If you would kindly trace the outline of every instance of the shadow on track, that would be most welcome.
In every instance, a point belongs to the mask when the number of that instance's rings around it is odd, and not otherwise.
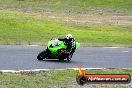
[[[63,63],[72,63],[73,61],[62,60],[54,59],[45,59],[43,60],[39,60],[42,61],[50,62]]]

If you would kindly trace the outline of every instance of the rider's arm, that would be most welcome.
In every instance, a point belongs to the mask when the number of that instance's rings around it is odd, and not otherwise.
[[[58,38],[58,40],[63,41],[67,40],[65,39],[67,38]]]

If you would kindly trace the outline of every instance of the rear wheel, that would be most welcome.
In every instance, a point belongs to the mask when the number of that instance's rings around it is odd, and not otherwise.
[[[42,60],[46,58],[46,51],[45,50],[41,52],[40,52],[37,57],[38,60]]]

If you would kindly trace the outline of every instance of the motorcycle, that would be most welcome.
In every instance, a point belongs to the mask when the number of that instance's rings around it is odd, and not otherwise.
[[[66,49],[67,49],[67,45],[62,41],[60,41],[59,40],[58,45],[55,46],[51,45],[55,42],[54,38],[53,40],[50,40],[47,45],[47,49],[39,53],[37,57],[38,60],[50,59],[54,59],[63,60],[71,61],[71,60],[73,53],[69,55],[69,54]],[[80,48],[80,43],[76,42],[75,43],[75,47],[76,49]]]

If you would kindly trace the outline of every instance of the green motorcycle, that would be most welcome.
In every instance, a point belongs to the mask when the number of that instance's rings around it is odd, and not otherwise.
[[[47,49],[39,53],[37,57],[38,60],[51,59],[65,60],[66,58],[67,61],[71,61],[72,55],[69,55],[66,50],[67,49],[67,45],[62,41],[60,41],[59,40],[58,45],[54,46],[51,45],[56,41],[54,40],[50,40],[48,43]],[[80,48],[80,43],[76,42],[75,45],[75,47],[76,49]]]

